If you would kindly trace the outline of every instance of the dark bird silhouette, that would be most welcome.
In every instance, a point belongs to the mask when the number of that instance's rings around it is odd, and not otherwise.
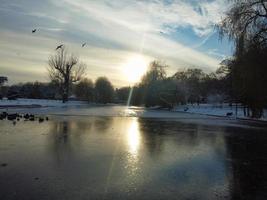
[[[55,50],[61,49],[63,46],[63,44],[62,44],[58,46],[57,47]]]
[[[6,119],[7,115],[8,115],[7,112],[4,112],[0,114],[0,120]]]
[[[87,44],[85,43],[83,43],[82,46],[83,47]]]
[[[6,163],[3,163],[2,162],[1,167],[5,167],[9,164]]]
[[[34,33],[38,30],[36,29],[34,29],[33,28],[32,33]]]
[[[24,117],[26,120],[29,119],[30,115],[29,117],[29,114],[25,114]]]
[[[17,116],[17,114],[8,114],[7,117],[8,120],[13,120],[11,121],[16,120]]]
[[[228,116],[228,117],[233,115],[233,112],[228,112],[227,111],[226,116]]]
[[[7,112],[3,112],[2,114],[5,119],[8,115],[8,113]]]

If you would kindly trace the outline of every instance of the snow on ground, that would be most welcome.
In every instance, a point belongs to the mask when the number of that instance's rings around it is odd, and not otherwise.
[[[70,101],[66,103],[62,103],[62,101],[58,100],[34,99],[21,99],[15,100],[0,100],[0,111],[17,112],[21,113],[44,114],[71,116],[120,116],[154,118],[188,118],[186,119],[198,118],[209,119],[213,117],[223,117],[226,119],[236,119],[236,117],[240,119],[250,119],[243,116],[243,109],[240,105],[237,110],[237,117],[236,114],[235,106],[230,107],[228,104],[219,105],[211,104],[189,105],[183,105],[175,107],[172,111],[162,110],[156,108],[147,109],[140,107],[130,107],[119,105],[115,106],[111,104],[107,106],[96,104],[89,104],[85,101]],[[264,116],[261,120],[267,121],[267,110],[264,111]],[[227,117],[227,113],[232,113],[232,115]]]
[[[41,106],[43,107],[48,106],[59,107],[69,105],[75,106],[76,105],[84,105],[89,104],[85,101],[68,101],[68,102],[63,104],[61,100],[57,100],[39,99],[28,99],[20,98],[16,100],[11,100],[3,99],[5,100],[0,100],[0,107],[12,107],[16,106],[20,107],[25,106],[29,106],[36,107]]]
[[[147,109],[140,107],[130,107],[119,105],[110,105],[106,106],[100,105],[92,105],[88,104],[86,105],[76,105],[52,107],[53,106],[26,108],[28,107],[21,107],[9,109],[0,107],[0,111],[6,111],[9,113],[29,114],[33,114],[37,116],[50,116],[48,117],[55,120],[59,119],[70,120],[80,119],[84,119],[88,117],[137,117],[140,119],[150,119],[162,121],[177,121],[177,123],[181,123],[205,125],[212,125],[225,127],[228,126],[234,127],[253,128],[260,126],[254,122],[244,122],[233,118],[210,116],[184,112],[178,112],[165,110],[155,109]]]
[[[237,112],[236,114],[236,108],[234,104],[231,108],[228,104],[212,105],[214,104],[201,104],[199,105],[181,105],[174,108],[173,111],[175,111],[191,113],[201,114],[215,116],[227,117],[228,113],[232,113],[232,115],[230,116],[228,116],[229,118],[233,118],[250,119],[250,118],[244,116],[243,109],[243,107],[238,105]],[[267,110],[264,110],[264,116],[259,120],[267,120]]]

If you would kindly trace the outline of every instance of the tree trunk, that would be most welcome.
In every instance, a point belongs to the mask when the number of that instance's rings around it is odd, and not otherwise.
[[[236,119],[238,116],[237,117],[238,113],[238,104],[236,100],[235,114]]]
[[[255,107],[251,109],[252,111],[252,118],[261,118],[263,113],[263,109],[258,107]]]
[[[63,97],[62,102],[65,103],[68,101],[69,91],[69,77],[66,77],[64,83],[63,93]]]

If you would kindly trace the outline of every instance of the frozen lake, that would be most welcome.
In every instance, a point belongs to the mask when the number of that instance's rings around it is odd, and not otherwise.
[[[66,199],[203,199],[267,199],[267,126],[262,123],[247,122],[197,115],[164,111],[150,111],[139,108],[128,109],[122,106],[92,107],[83,106],[73,107],[50,108],[52,107],[31,109],[30,113],[50,115],[50,120],[42,123],[35,121],[19,121],[14,125],[9,121],[0,121],[0,200],[21,199],[45,199],[49,200]],[[29,109],[16,109],[9,112],[29,112]]]

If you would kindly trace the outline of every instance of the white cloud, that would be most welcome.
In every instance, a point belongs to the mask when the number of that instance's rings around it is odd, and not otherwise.
[[[219,52],[218,53],[218,49],[210,49],[206,52],[210,55],[215,56],[223,60],[223,58],[224,60],[227,56]]]
[[[227,2],[225,0],[203,1],[196,1],[194,2],[186,0],[174,0],[167,4],[165,1],[156,0],[144,1],[140,1],[126,0],[122,1],[118,0],[110,1],[105,0],[103,1],[92,1],[78,0],[74,1],[70,0],[62,0],[63,3],[58,2],[57,5],[69,5],[69,7],[77,12],[87,12],[87,15],[100,21],[103,23],[111,22],[128,28],[133,31],[159,32],[159,31],[168,32],[174,31],[176,28],[183,27],[189,27],[193,29],[195,33],[201,36],[206,35],[212,31],[213,25],[217,23],[221,18],[227,6]]]
[[[115,85],[126,85],[127,81],[123,76],[121,68],[123,63],[131,57],[141,54],[148,60],[159,59],[165,61],[173,67],[169,69],[169,74],[173,73],[179,68],[194,66],[209,70],[216,68],[220,62],[211,52],[206,53],[200,52],[195,49],[206,42],[209,37],[213,34],[213,26],[220,18],[226,5],[224,0],[209,1],[175,0],[168,4],[163,1],[155,0],[144,1],[138,0],[115,0],[111,1],[107,0],[94,0],[90,1],[82,0],[62,0],[54,1],[50,0],[54,9],[47,9],[45,14],[43,10],[36,9],[33,13],[29,7],[29,12],[24,14],[35,17],[59,22],[60,26],[56,23],[50,24],[51,23],[41,24],[38,28],[41,30],[32,36],[29,29],[29,35],[19,32],[8,32],[0,31],[0,49],[1,47],[0,56],[3,66],[9,66],[13,69],[33,71],[35,73],[44,73],[47,62],[48,55],[54,52],[55,46],[62,43],[67,44],[70,49],[80,56],[89,66],[87,76],[93,79],[98,76],[108,75]],[[195,34],[202,38],[204,41],[192,47],[187,47],[167,36],[174,34],[177,28],[191,28]],[[80,48],[81,42],[87,42],[86,48]],[[16,56],[14,52],[19,52],[21,56]]]

